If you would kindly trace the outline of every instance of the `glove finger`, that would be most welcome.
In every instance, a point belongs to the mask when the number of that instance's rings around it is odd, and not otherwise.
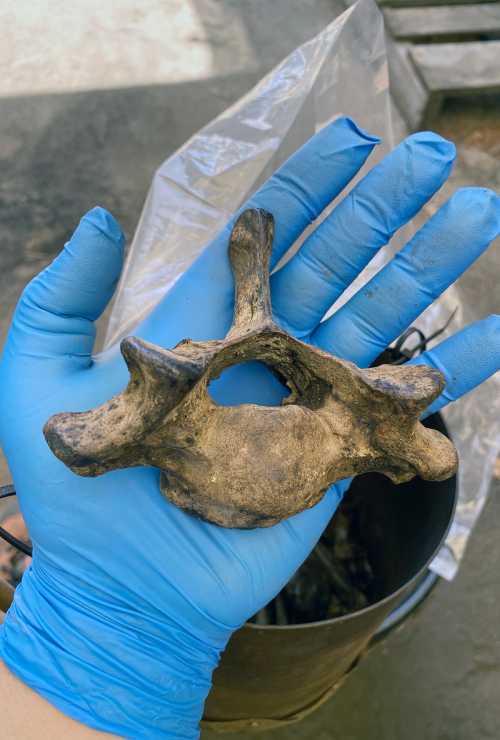
[[[114,218],[104,209],[96,207],[83,217],[73,235],[56,259],[27,285],[16,308],[5,348],[5,356],[27,355],[35,359],[56,359],[73,367],[85,367],[91,363],[91,354],[95,336],[94,321],[101,315],[113,294],[122,268],[124,243],[123,233]]]
[[[500,198],[490,190],[478,188],[466,188],[456,192],[395,257],[328,320],[321,323],[313,335],[313,342],[324,349],[363,366],[368,366],[384,348],[400,335],[402,331],[476,260],[500,233]]]
[[[288,330],[299,336],[305,336],[315,329],[327,310],[368,263],[380,248],[388,242],[397,230],[410,220],[442,185],[449,175],[455,156],[455,148],[452,143],[431,132],[422,132],[407,138],[367,174],[304,243],[298,253],[271,279],[273,309],[275,316]]]
[[[314,136],[277,171],[243,207],[263,208],[272,213],[275,220],[275,233],[272,264],[276,263],[303,231],[345,187],[363,164],[379,140],[362,131],[349,118],[340,118]],[[234,299],[234,284],[227,254],[228,241],[234,218],[178,281],[152,313],[135,332],[144,339],[170,346],[187,337],[194,339],[220,338],[224,336],[231,322]],[[174,323],[170,321],[171,316],[183,317]]]
[[[442,371],[446,381],[445,389],[426,411],[425,416],[435,413],[449,403],[458,399],[479,385],[500,370],[500,315],[491,315],[485,319],[475,322],[418,357],[411,360],[410,364],[417,365],[427,365]]]

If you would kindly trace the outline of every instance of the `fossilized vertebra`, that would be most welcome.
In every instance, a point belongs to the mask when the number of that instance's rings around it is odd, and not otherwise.
[[[271,525],[317,503],[331,483],[365,471],[380,471],[399,483],[417,475],[436,481],[453,475],[458,461],[452,442],[438,432],[424,428],[418,420],[422,412],[441,392],[445,384],[440,372],[425,366],[383,366],[365,370],[291,337],[272,320],[269,286],[269,264],[273,238],[273,216],[261,210],[246,210],[237,220],[230,239],[229,252],[235,283],[235,307],[232,327],[224,340],[196,342],[186,339],[170,351],[133,337],[125,338],[120,346],[130,372],[128,388],[98,408],[83,413],[61,413],[49,419],[43,431],[54,454],[79,475],[95,476],[117,468],[149,464],[162,469],[160,488],[168,499],[183,509],[222,526],[246,528]],[[256,405],[218,406],[208,393],[208,383],[230,365],[257,359],[277,371],[292,391],[279,408]]]

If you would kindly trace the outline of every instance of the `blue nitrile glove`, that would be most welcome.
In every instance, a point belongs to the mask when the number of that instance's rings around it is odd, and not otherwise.
[[[141,468],[113,472],[94,479],[77,477],[52,455],[41,433],[45,422],[54,412],[84,410],[101,403],[123,388],[129,376],[119,353],[102,355],[93,363],[94,322],[110,300],[122,266],[123,236],[111,215],[97,208],[86,215],[60,256],[26,288],[17,308],[0,365],[0,434],[34,546],[33,564],[25,574],[1,632],[0,652],[10,670],[68,715],[95,728],[130,738],[195,738],[214,667],[231,634],[280,590],[312,549],[338,505],[347,484],[333,486],[317,506],[271,528],[246,531],[222,529],[189,516],[166,501],[158,491],[159,471]],[[394,232],[414,215],[449,176],[455,147],[431,132],[409,137],[368,174],[306,241],[297,255],[271,279],[275,317],[289,332],[365,366],[482,253],[500,230],[500,199],[489,190],[461,189],[375,278],[330,319],[319,325],[325,311]],[[277,221],[273,263],[351,180],[377,142],[347,119],[340,119],[314,137],[278,171],[248,203],[271,211]],[[224,337],[232,318],[233,284],[227,256],[228,226],[176,285],[135,334],[169,348],[185,337],[203,339]],[[475,324],[419,358],[444,372],[449,385],[434,409],[470,390],[500,367],[500,322],[496,315]],[[214,394],[221,404],[251,400],[276,404],[285,393],[275,377],[255,364],[228,370],[215,385]]]

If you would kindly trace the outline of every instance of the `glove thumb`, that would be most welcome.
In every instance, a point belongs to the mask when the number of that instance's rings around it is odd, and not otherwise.
[[[4,358],[15,359],[28,356],[32,360],[51,360],[68,364],[73,369],[80,369],[90,365],[95,336],[94,322],[102,313],[113,295],[123,264],[124,236],[116,220],[104,208],[96,207],[83,217],[72,237],[55,260],[29,283],[23,292],[16,309],[6,344]]]

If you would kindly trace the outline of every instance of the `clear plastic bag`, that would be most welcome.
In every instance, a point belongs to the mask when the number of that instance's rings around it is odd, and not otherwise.
[[[129,253],[109,320],[105,342],[106,349],[130,332],[153,308],[222,228],[229,218],[273,171],[312,135],[338,116],[348,115],[383,140],[367,166],[372,167],[392,146],[388,73],[382,16],[373,0],[359,0],[316,37],[293,52],[251,91],[188,141],[159,167],[154,177]],[[459,477],[460,499],[448,541],[432,565],[433,570],[448,578],[453,578],[464,552],[465,544],[486,497],[496,456],[500,447],[499,378],[495,378],[445,412],[461,461]],[[455,306],[459,309],[448,332],[455,331],[476,318],[473,297],[462,284],[463,278],[420,318],[418,324],[426,329],[443,324]],[[340,305],[388,259],[400,243],[397,237],[372,262],[336,305]]]

